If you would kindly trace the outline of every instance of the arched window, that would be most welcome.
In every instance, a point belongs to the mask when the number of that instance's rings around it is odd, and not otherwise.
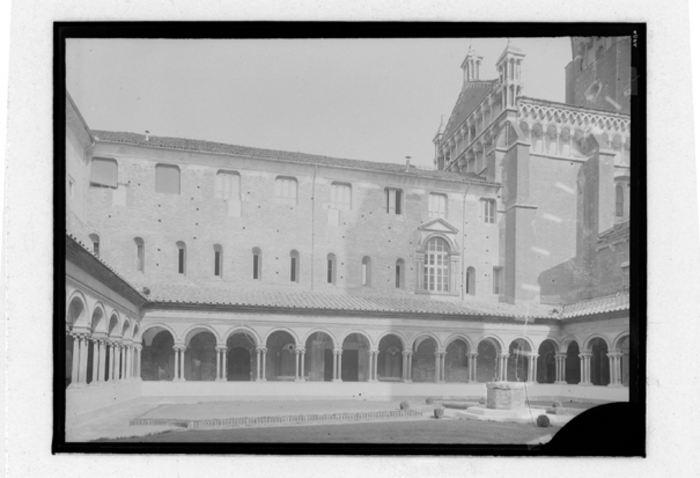
[[[155,168],[155,180],[156,178],[155,187],[156,192],[168,194],[180,194],[180,170],[178,166],[169,164],[157,164]]]
[[[299,261],[299,252],[293,249],[290,253],[290,281],[297,283],[299,282],[299,273],[300,275],[299,266],[300,266]]]
[[[145,268],[145,244],[142,238],[137,237],[133,240],[136,246],[136,270],[140,272],[144,272]]]
[[[332,284],[336,284],[336,258],[335,254],[331,253],[327,255],[327,283]]]
[[[466,278],[465,289],[466,293],[473,296],[475,295],[476,287],[476,280],[475,271],[474,267],[469,266],[466,273]]]
[[[219,277],[223,277],[223,249],[221,245],[215,243],[214,248],[214,276]]]
[[[89,238],[92,243],[93,247],[93,252],[95,256],[100,257],[100,239],[98,235],[96,234],[91,234],[90,233]]]
[[[618,184],[616,187],[616,217],[624,217],[624,192],[622,186]]]
[[[371,260],[368,256],[364,256],[362,260],[361,271],[361,277],[362,285],[367,287],[371,286]]]
[[[186,273],[186,246],[184,242],[180,241],[176,243],[178,251],[178,257],[177,261],[178,273],[185,275]]]
[[[445,239],[434,237],[428,242],[426,250],[424,270],[424,289],[430,291],[449,292],[450,261],[449,254],[450,250],[449,245]]]
[[[405,289],[405,263],[403,259],[399,259],[396,261],[395,272],[395,287],[399,289]]]
[[[253,254],[253,280],[261,280],[262,274],[262,253],[260,248],[256,247],[252,250]]]

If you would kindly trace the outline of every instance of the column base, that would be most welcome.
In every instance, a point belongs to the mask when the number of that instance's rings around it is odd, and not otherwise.
[[[565,385],[568,383],[565,381],[555,381],[554,384],[557,385]]]
[[[475,384],[480,383],[475,380],[469,380],[465,383],[471,384]]]
[[[616,388],[621,388],[624,386],[621,384],[610,384],[606,386],[609,386],[607,387]]]
[[[335,383],[342,382],[342,379],[332,379],[332,382],[337,382]]]
[[[587,387],[592,386],[594,385],[590,382],[585,383],[581,382],[577,385],[579,386],[583,386]]]
[[[403,383],[411,383],[414,382],[410,379],[405,379],[404,378]]]
[[[88,385],[85,383],[71,383],[68,387],[68,389],[77,389],[86,388]]]

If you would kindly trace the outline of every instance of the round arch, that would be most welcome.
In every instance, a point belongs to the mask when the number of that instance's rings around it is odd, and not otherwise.
[[[432,338],[435,342],[437,351],[445,351],[441,341],[439,339],[434,333],[425,331],[427,332],[420,332],[415,335],[411,341],[410,350],[415,351],[416,347],[420,345],[421,342],[427,338]]]
[[[610,351],[613,352],[621,352],[621,348],[620,350],[621,345],[625,339],[629,340],[630,335],[628,331],[626,331],[619,334],[618,335],[612,342],[612,346],[610,347]]]
[[[469,352],[473,351],[473,343],[469,337],[465,334],[459,333],[454,333],[448,337],[444,342],[446,351],[450,344],[456,340],[463,340],[466,345]]]
[[[428,247],[428,243],[433,239],[438,238],[444,240],[448,245],[450,250],[449,253],[455,255],[460,255],[459,246],[451,239],[447,235],[443,233],[438,232],[434,232],[425,236],[422,241],[420,245],[419,250],[425,251]]]
[[[315,328],[304,336],[303,341],[305,349],[305,364],[304,375],[308,381],[317,382],[331,382],[334,378],[334,359],[333,350],[340,348],[334,335],[325,329],[321,328]]]
[[[111,337],[121,337],[120,332],[121,334],[121,326],[120,328],[121,321],[117,311],[112,311],[109,317],[108,326],[108,335]]]
[[[496,349],[497,353],[503,353],[504,350],[506,350],[506,346],[500,337],[490,334],[486,334],[478,339],[476,343],[478,347],[481,343],[485,341],[493,345]]]
[[[338,343],[340,348],[342,345],[349,336],[356,334],[363,336],[367,341],[371,348],[376,347],[379,342],[375,344],[372,340],[370,336],[365,332],[360,330],[352,330],[338,337]]]
[[[316,333],[323,333],[329,336],[333,342],[333,348],[340,348],[343,342],[339,343],[335,335],[328,330],[323,328],[314,328],[306,334],[304,336],[301,343],[305,345],[311,336]],[[371,344],[371,342],[367,341]]]
[[[130,334],[132,330],[131,327],[131,320],[127,317],[125,317],[121,328],[121,334],[123,339],[127,339],[131,338]]]
[[[508,345],[508,349],[514,343],[524,344],[529,348],[525,351],[529,352],[533,352],[537,350],[534,346],[533,342],[529,338],[525,337],[516,337],[510,341]]]
[[[88,303],[83,293],[76,289],[71,294],[66,303],[66,309],[65,313],[66,321],[72,327],[89,327],[88,320]],[[70,321],[71,309],[76,300],[81,307],[78,312],[76,317],[74,317],[72,321]]]
[[[107,315],[104,306],[101,302],[97,301],[94,306],[91,314],[90,325],[90,330],[94,333],[99,332],[103,332],[99,329],[106,329],[106,324],[105,326]],[[95,314],[99,314],[97,318]]]
[[[586,338],[583,344],[582,351],[585,352],[590,352],[592,351],[591,347],[591,343],[597,338],[601,339],[605,344],[608,350],[612,350],[610,344],[607,338],[601,334],[595,333]]]
[[[175,377],[175,363],[176,359],[173,347],[177,336],[170,326],[160,323],[156,323],[143,326],[134,340],[143,345],[140,365],[141,369],[140,374],[141,379],[145,381],[172,381]]]
[[[560,340],[560,347],[559,351],[562,353],[567,353],[569,346],[574,342],[580,351],[581,348],[581,342],[575,335],[569,335]]]
[[[188,348],[192,339],[198,334],[202,332],[208,332],[212,333],[217,343],[222,343],[218,333],[214,328],[207,324],[197,324],[189,327],[182,333],[181,340]]]
[[[409,350],[408,344],[408,340],[406,338],[401,332],[389,330],[381,333],[376,340],[376,347],[379,347],[381,340],[390,335],[392,335],[399,339],[401,343],[404,350]]]
[[[556,373],[557,375],[556,355],[560,349],[560,345],[554,338],[548,337],[539,343],[537,350],[537,372],[536,381],[539,383],[554,383],[557,379]]]
[[[262,343],[259,334],[253,329],[246,326],[238,325],[232,327],[225,332],[222,337],[222,342],[227,343],[230,337],[238,333],[242,333],[249,336],[254,340],[256,347],[260,347]]]
[[[166,324],[162,323],[150,323],[140,328],[138,336],[135,337],[135,341],[139,342],[139,343],[143,341],[144,334],[150,330],[155,328],[159,328],[169,332],[173,340],[173,343],[177,341],[178,336],[172,328],[172,327]]]
[[[299,347],[300,346],[304,346],[300,343],[298,335],[291,329],[286,327],[274,327],[267,332],[262,343],[266,347],[269,339],[274,333],[279,332],[285,332],[291,335],[295,342],[295,346]]]

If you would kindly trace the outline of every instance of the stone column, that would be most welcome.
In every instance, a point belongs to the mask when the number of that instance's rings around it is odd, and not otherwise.
[[[121,368],[120,372],[121,380],[126,380],[126,372],[127,354],[128,350],[127,349],[127,345],[123,343],[121,346],[121,357],[120,368]]]
[[[537,360],[539,356],[537,353],[531,353],[529,356],[529,361],[528,382],[533,383],[537,383]]]
[[[592,385],[590,379],[590,359],[593,353],[587,352],[583,352],[578,355],[581,360],[581,381],[578,385],[587,386]]]
[[[412,369],[411,365],[412,353],[413,352],[404,350],[402,351],[403,361],[403,381],[407,383],[412,382]]]
[[[87,334],[80,334],[79,361],[78,379],[78,383],[83,385],[87,385],[87,376],[88,354],[88,347],[89,347]]]
[[[447,353],[443,351],[442,353],[441,351],[441,370],[442,372],[441,377],[441,381],[442,383],[446,382],[446,357]]]
[[[174,353],[174,374],[173,381],[180,381],[180,361],[179,357],[180,349],[178,345],[174,345],[173,347]]]
[[[141,380],[141,352],[143,347],[141,344],[137,344],[134,346],[135,350],[135,356],[136,360],[135,361],[134,376],[135,376],[137,380]]]
[[[109,362],[107,365],[107,371],[106,369],[107,376],[106,381],[110,382],[113,381],[114,369],[114,343],[111,341],[107,341],[105,346],[109,348]]]
[[[342,349],[333,349],[333,377],[332,381],[337,382],[341,381],[339,372],[339,368],[338,364],[339,360],[339,356],[342,352]]]
[[[261,347],[262,365],[262,377],[261,381],[266,382],[266,358],[267,348],[263,347],[262,349]]]
[[[467,383],[476,383],[476,365],[478,353],[474,352],[468,352],[467,355]]]
[[[378,355],[379,351],[376,349],[372,349],[374,350],[370,350],[371,364],[372,364],[371,369],[371,381],[373,382],[377,382],[378,380]]]
[[[92,338],[93,354],[93,358],[92,377],[91,384],[94,385],[98,383],[98,373],[100,362],[99,364],[99,359],[100,355],[99,352],[100,344],[100,340],[96,338]]]
[[[115,350],[115,354],[114,375],[114,381],[118,381],[121,380],[121,342],[116,342],[114,346]]]
[[[99,339],[99,345],[98,349],[99,357],[99,362],[97,379],[100,384],[106,381],[106,377],[105,375],[106,371],[106,367],[105,363],[106,359],[106,351],[107,343],[105,339]]]
[[[565,362],[567,354],[563,353],[555,353],[555,384],[566,384],[565,375],[565,366],[566,368]]]
[[[75,387],[78,383],[78,379],[80,363],[80,343],[79,334],[71,333],[71,337],[73,337],[73,344],[72,363],[71,380],[70,387]]]
[[[435,357],[435,375],[434,379],[435,383],[440,383],[441,379],[441,354],[440,352],[436,352],[434,353]]]
[[[501,353],[499,357],[500,357],[499,371],[498,375],[499,381],[507,381],[507,361],[509,357],[509,353]]]
[[[216,377],[214,381],[219,382],[223,381],[223,358],[222,360],[223,352],[223,346],[215,346],[216,356]]]
[[[181,373],[180,381],[186,381],[185,376],[185,371],[184,373],[185,368],[184,366],[185,356],[186,346],[182,345],[180,349],[180,375]]]
[[[297,376],[295,381],[301,382],[305,382],[304,370],[305,366],[305,347],[297,347],[295,350],[296,354],[297,372]]]
[[[261,381],[261,354],[262,350],[260,347],[256,347],[256,381]]]
[[[131,370],[132,372],[133,358],[132,356],[133,352],[133,348],[130,344],[125,345],[125,350],[126,354],[124,362],[125,362],[125,374],[124,372],[125,379],[130,380],[132,375]]]
[[[622,387],[621,376],[621,358],[623,354],[619,352],[613,352],[607,354],[609,359],[610,371],[610,382],[608,386],[613,387]]]
[[[341,348],[338,352],[338,381],[341,381],[342,383],[342,360],[343,352]]]

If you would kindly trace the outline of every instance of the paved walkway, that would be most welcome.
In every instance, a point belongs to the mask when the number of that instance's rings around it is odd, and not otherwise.
[[[101,439],[136,437],[172,430],[184,430],[176,426],[130,426],[130,420],[137,418],[161,418],[191,420],[199,420],[290,415],[384,411],[399,410],[399,401],[341,400],[305,401],[243,401],[205,402],[186,404],[158,403],[159,402],[140,403],[101,419],[95,420],[66,431],[66,442],[83,442]],[[422,401],[411,401],[411,409],[427,413],[433,409],[434,405],[427,405]]]

